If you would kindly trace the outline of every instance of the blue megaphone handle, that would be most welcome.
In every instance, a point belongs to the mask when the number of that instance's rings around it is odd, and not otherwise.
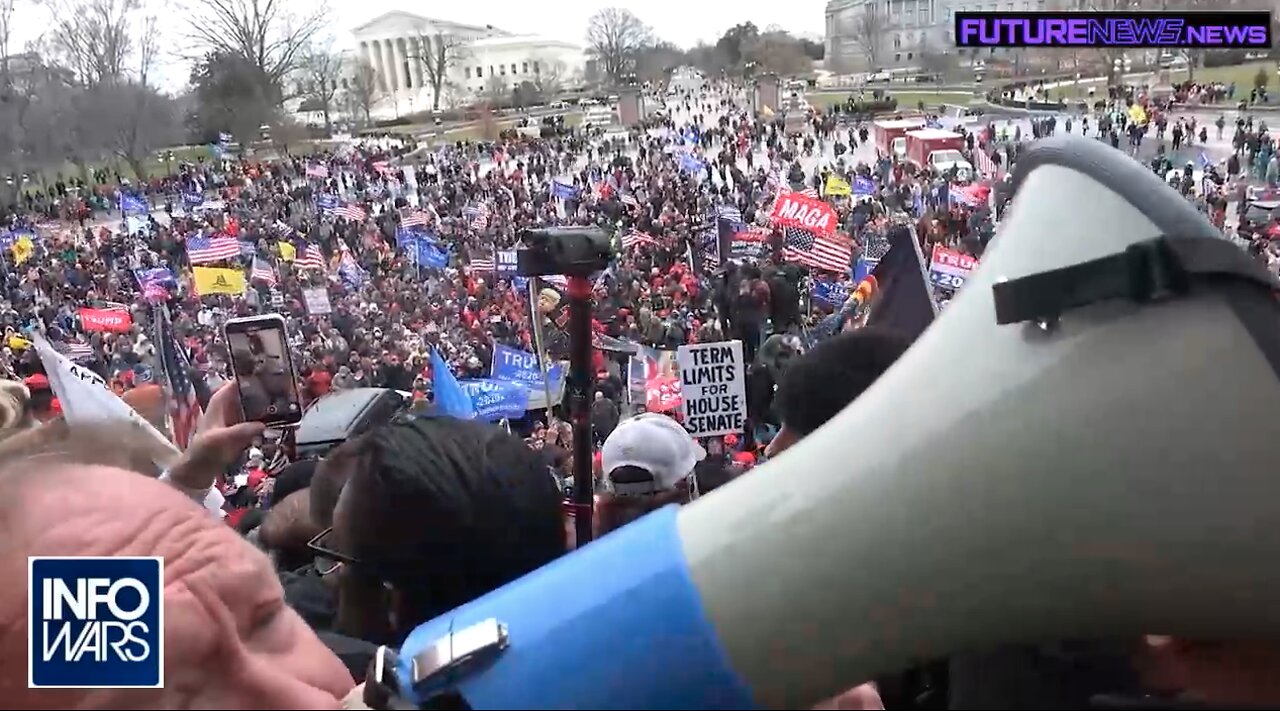
[[[395,673],[410,702],[422,703],[431,682],[413,689],[413,658],[454,632],[494,619],[507,628],[507,648],[491,662],[448,681],[447,688],[460,693],[472,709],[748,709],[757,707],[746,684],[731,667],[691,577],[676,524],[678,508],[672,504],[604,537],[476,601],[418,627],[405,639]]]

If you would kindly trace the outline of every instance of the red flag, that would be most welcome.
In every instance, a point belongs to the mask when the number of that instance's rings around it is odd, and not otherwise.
[[[772,220],[778,225],[800,228],[816,234],[828,235],[834,232],[837,226],[837,219],[833,208],[824,201],[793,192],[783,192],[777,196],[771,214]]]

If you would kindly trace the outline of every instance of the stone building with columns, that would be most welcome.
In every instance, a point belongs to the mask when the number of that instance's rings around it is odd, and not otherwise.
[[[429,73],[417,57],[431,54],[423,40],[443,35],[458,45],[453,49],[439,103],[441,107],[473,101],[481,93],[499,88],[508,91],[525,80],[539,86],[553,75],[560,86],[572,86],[581,82],[585,58],[583,48],[574,44],[530,35],[518,35],[490,26],[476,26],[425,17],[403,11],[392,11],[355,28],[351,65],[362,61],[372,67],[380,92],[374,111],[381,119],[432,109],[435,99]]]

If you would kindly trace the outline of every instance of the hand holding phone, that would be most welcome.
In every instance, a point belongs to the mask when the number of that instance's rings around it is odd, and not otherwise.
[[[224,325],[224,333],[238,390],[242,416],[245,421],[258,421],[272,427],[296,426],[302,417],[301,399],[294,366],[291,360],[284,319],[278,313],[252,317],[230,319]]]

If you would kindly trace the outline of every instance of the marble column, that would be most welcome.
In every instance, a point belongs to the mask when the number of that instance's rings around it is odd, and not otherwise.
[[[415,37],[410,40],[409,48],[410,53],[418,58],[410,60],[411,69],[413,73],[415,81],[415,86],[424,87],[429,83],[428,79],[425,75],[423,65],[423,58],[427,57],[427,48],[421,37]]]
[[[396,54],[398,75],[402,88],[408,88],[416,86],[416,83],[412,82],[409,73],[407,65],[407,40],[401,37],[394,40],[393,44],[396,50]]]
[[[392,92],[392,85],[389,64],[387,60],[385,40],[377,40],[375,43],[375,51],[378,63],[378,74],[380,83],[383,91],[387,93]]]
[[[380,52],[384,74],[384,86],[388,92],[393,92],[398,90],[397,80],[394,65],[394,61],[389,40],[379,40]]]
[[[370,40],[367,44],[367,48],[370,66],[372,67],[375,80],[375,86],[381,89],[385,89],[385,82],[379,43],[377,40]]]

